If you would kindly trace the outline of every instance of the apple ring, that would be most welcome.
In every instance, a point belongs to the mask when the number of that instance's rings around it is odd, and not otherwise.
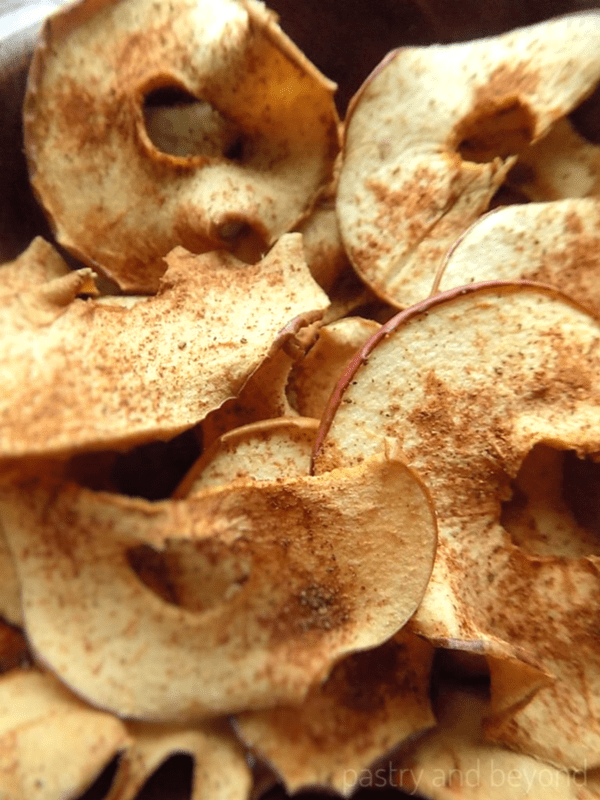
[[[417,471],[432,492],[440,535],[433,572],[422,602],[410,625],[435,645],[494,657],[496,666],[490,663],[492,707],[499,713],[489,734],[526,754],[574,769],[600,767],[600,712],[596,701],[600,688],[597,598],[600,593],[600,542],[571,523],[571,514],[546,504],[539,534],[533,513],[527,530],[517,512],[523,504],[512,482],[537,446],[595,457],[600,450],[600,322],[557,290],[530,282],[489,282],[457,287],[430,298],[401,313],[380,328],[349,363],[332,396],[315,443],[315,473],[356,464],[398,443],[409,466]],[[506,502],[513,499],[518,529],[506,519]],[[534,537],[548,536],[546,550],[541,550]],[[510,674],[500,663],[513,661]],[[544,671],[553,679],[544,687]],[[513,706],[517,687],[521,702]],[[534,483],[541,484],[540,472],[535,473]]]
[[[334,84],[325,79],[281,31],[270,12],[253,0],[180,0],[175,4],[136,0],[90,2],[86,0],[50,18],[33,60],[24,109],[26,150],[32,183],[60,243],[79,259],[109,275],[124,291],[155,291],[165,266],[161,258],[178,244],[195,253],[224,248],[253,262],[276,240],[308,213],[320,189],[330,181],[338,143],[338,120],[333,101]]]
[[[344,155],[338,186],[338,213],[342,239],[356,271],[375,293],[400,309],[429,295],[438,264],[452,243],[486,209],[519,154],[547,133],[554,122],[567,114],[591,92],[600,77],[600,15],[590,12],[541,23],[493,38],[450,45],[404,48],[392,52],[365,82],[352,102],[347,116]]]

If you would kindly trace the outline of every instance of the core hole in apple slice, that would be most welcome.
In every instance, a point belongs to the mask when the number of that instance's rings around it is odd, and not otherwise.
[[[144,96],[143,111],[145,128],[151,142],[160,152],[183,158],[202,156],[212,158],[221,158],[240,162],[243,158],[245,147],[245,139],[238,126],[209,102],[195,96],[182,87],[175,85],[166,85],[152,89]]]
[[[575,451],[566,451],[564,455],[563,468],[563,498],[578,524],[593,531],[600,541],[600,464],[589,457],[580,458]]]
[[[427,296],[429,280],[453,243],[470,224],[483,214],[518,156],[547,133],[556,120],[568,114],[595,86],[599,75],[589,57],[600,41],[596,15],[578,15],[519,29],[491,39],[426,47],[401,48],[389,55],[371,74],[350,103],[345,125],[343,159],[339,178],[337,208],[342,239],[355,270],[375,294],[397,308],[406,308]]]
[[[258,225],[252,225],[243,216],[227,214],[214,225],[214,237],[222,243],[224,247],[243,263],[250,264],[255,264],[261,260],[270,248],[267,242],[268,236],[265,230],[260,230]],[[234,141],[230,148],[227,152],[237,153],[239,139]]]
[[[600,539],[598,532],[599,503],[597,493],[593,495],[593,488],[597,489],[599,465],[587,459],[578,459],[574,451],[559,450],[539,442],[530,450],[511,486],[513,496],[502,504],[501,523],[511,536],[513,543],[529,554],[535,556],[560,556],[571,558],[600,555]],[[568,476],[564,473],[568,464]]]
[[[120,764],[121,755],[119,754],[114,757],[98,776],[96,779],[77,800],[100,800],[107,797],[108,793],[112,786]]]
[[[511,155],[516,155],[528,146],[534,136],[536,120],[529,107],[517,97],[504,97],[501,103],[485,106],[461,120],[456,129],[457,143],[456,150],[465,161],[480,163],[492,162],[498,157],[505,159]]]
[[[189,753],[179,753],[170,756],[150,775],[140,791],[139,797],[148,799],[170,797],[185,799],[193,797],[192,792],[194,769],[194,759]]]
[[[164,550],[160,551],[147,544],[141,544],[127,549],[127,558],[130,566],[140,581],[155,594],[166,602],[193,612],[203,612],[228,600],[241,589],[250,576],[251,560],[247,555],[231,552],[219,542],[209,540],[193,542],[166,543]]]

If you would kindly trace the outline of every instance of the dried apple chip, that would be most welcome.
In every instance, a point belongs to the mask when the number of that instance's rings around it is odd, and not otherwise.
[[[80,487],[31,481],[1,487],[0,506],[4,527],[19,571],[25,622],[33,650],[73,689],[93,704],[135,718],[172,721],[302,700],[311,687],[323,679],[337,659],[354,651],[376,646],[394,634],[414,612],[424,592],[431,571],[436,541],[435,521],[428,494],[413,472],[388,455],[317,478],[309,476],[270,483],[247,483],[212,489],[184,500],[150,502],[86,490]],[[181,607],[152,592],[138,577],[127,556],[138,547],[150,548],[166,560],[180,558],[193,582],[190,591],[194,599],[205,584],[214,588],[203,606]]]
[[[391,769],[398,786],[412,794],[422,795],[434,800],[533,800],[593,800],[597,797],[598,776],[584,772],[571,772],[486,742],[483,735],[483,720],[490,709],[484,692],[470,687],[466,688],[446,684],[443,688],[438,706],[439,722],[436,728],[419,739],[415,743]]]
[[[314,441],[318,426],[317,419],[299,418],[280,418],[251,424],[237,428],[225,434],[203,454],[182,481],[175,493],[174,497],[183,497],[209,487],[223,485],[235,480],[254,480],[269,481],[309,474]]]
[[[131,741],[121,758],[118,771],[106,800],[133,800],[151,774],[172,755],[185,753],[193,757],[194,765],[191,800],[248,800],[252,782],[252,775],[246,761],[244,750],[234,736],[229,726],[221,721],[211,721],[191,727],[130,721],[125,726]]]
[[[489,614],[491,623],[503,638],[517,640],[536,654],[553,674],[554,682],[541,688],[526,706],[510,714],[501,714],[489,722],[485,732],[489,738],[547,761],[573,769],[600,767],[598,744],[600,740],[597,699],[600,689],[600,671],[598,665],[597,607],[600,588],[600,559],[597,555],[583,558],[548,557],[544,558],[526,557],[519,548],[514,547],[509,550],[506,566],[498,572],[498,582],[491,600],[495,608]],[[506,601],[501,608],[500,595]],[[528,603],[523,609],[525,595]]]
[[[241,738],[272,766],[283,779],[287,790],[291,794],[303,788],[320,786],[348,797],[354,790],[361,773],[407,738],[435,724],[428,697],[433,648],[426,642],[405,629],[376,649],[352,655],[340,662],[321,686],[312,690],[301,706],[281,706],[273,709],[247,712],[237,716],[235,727]]]
[[[157,3],[152,0],[86,0],[49,18],[32,63],[24,109],[26,151],[32,183],[56,232],[58,241],[83,262],[102,270],[127,291],[155,291],[165,268],[162,257],[178,244],[195,253],[225,248],[253,261],[311,210],[321,188],[330,182],[338,146],[338,120],[333,99],[335,85],[322,76],[276,25],[275,15],[255,0],[179,0],[175,3]]]
[[[54,676],[34,670],[13,670],[0,677],[0,795],[11,800],[52,800],[75,797],[85,790],[114,756],[128,744],[129,737],[124,724],[113,715],[88,707],[58,682]]]
[[[600,147],[587,141],[576,130],[566,117],[556,122],[545,136],[522,152],[507,176],[506,185],[533,201],[551,201],[563,199],[593,196],[597,197],[600,192]]]
[[[237,396],[229,400],[209,414],[200,425],[203,448],[209,448],[223,434],[247,424],[297,414],[288,401],[286,389],[291,369],[296,360],[302,357],[317,335],[320,314],[301,314],[281,330],[268,355],[248,379]]]
[[[302,233],[305,253],[307,262],[315,279],[328,293],[342,273],[349,268],[349,261],[342,242],[335,207],[334,193],[331,197],[322,199],[309,216],[297,229]]]
[[[385,448],[391,437],[400,443],[409,464],[421,474],[432,492],[438,518],[440,538],[432,579],[413,621],[415,630],[431,638],[484,643],[494,638],[504,642],[517,661],[520,649],[554,679],[519,713],[526,719],[530,707],[539,723],[517,726],[514,717],[505,719],[503,740],[539,757],[575,769],[600,763],[600,715],[594,697],[600,690],[597,625],[600,579],[597,548],[582,555],[580,542],[566,555],[539,555],[513,538],[501,523],[502,505],[513,493],[511,482],[531,450],[541,443],[582,454],[600,452],[600,323],[576,304],[551,289],[534,284],[487,284],[458,288],[424,301],[386,324],[355,358],[337,389],[317,440],[316,472],[360,462]]]
[[[552,20],[487,39],[457,44],[402,48],[390,54],[369,77],[351,103],[347,118],[344,156],[338,186],[338,212],[342,238],[353,266],[373,291],[397,307],[408,306],[428,295],[437,267],[452,242],[484,211],[520,152],[543,136],[557,119],[567,114],[592,91],[600,77],[600,20],[594,11]]]
[[[293,405],[303,417],[321,418],[334,387],[348,362],[365,341],[378,330],[379,326],[376,322],[358,317],[347,317],[322,327],[318,339],[306,355],[292,370],[287,389]]]
[[[313,280],[303,261],[300,234],[284,236],[259,265],[248,266],[223,252],[194,256],[179,247],[167,257],[169,266],[158,295],[128,305],[128,298],[74,299],[54,287],[55,281],[42,285],[35,294],[6,297],[0,306],[0,327],[4,345],[0,358],[0,378],[5,390],[0,399],[0,458],[67,453],[80,449],[122,448],[153,439],[166,439],[197,423],[210,411],[238,393],[247,378],[269,354],[285,324],[299,314],[328,306],[327,297]],[[72,273],[57,281],[74,281],[79,273]],[[30,295],[36,302],[25,303]]]
[[[543,282],[558,288],[597,314],[600,312],[600,200],[579,198],[545,203],[533,203],[500,208],[478,220],[461,238],[450,252],[442,272],[439,287],[441,291],[473,282],[492,279],[509,280],[525,279]]]

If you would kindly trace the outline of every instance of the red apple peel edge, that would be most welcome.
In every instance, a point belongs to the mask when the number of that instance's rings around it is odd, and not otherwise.
[[[365,363],[379,342],[406,322],[440,304],[450,302],[459,297],[471,294],[486,289],[512,291],[527,289],[541,291],[567,302],[576,308],[597,318],[591,311],[555,287],[541,282],[527,280],[513,281],[488,280],[450,289],[428,297],[408,308],[400,311],[369,338],[351,359],[334,388],[326,406],[315,440],[311,461],[311,474],[315,474],[315,464],[345,392],[360,366]]]

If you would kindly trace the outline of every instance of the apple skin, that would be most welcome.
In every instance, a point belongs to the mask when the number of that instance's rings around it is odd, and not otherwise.
[[[552,296],[563,299],[575,307],[589,314],[589,310],[555,287],[540,282],[524,280],[518,281],[508,281],[490,280],[453,288],[438,294],[434,294],[406,309],[399,312],[373,334],[356,353],[344,370],[333,391],[324,411],[316,437],[311,462],[311,474],[315,473],[315,464],[346,390],[361,365],[366,362],[370,355],[381,341],[400,328],[403,324],[441,304],[452,301],[458,297],[475,293],[483,289],[498,290],[513,290],[517,288],[530,288],[543,291]]]
[[[348,127],[356,109],[359,104],[364,92],[372,82],[405,48],[395,48],[387,53],[383,58],[372,70],[362,83],[354,95],[350,98],[344,122],[344,127],[342,148],[342,152],[345,157],[346,152],[347,134]]]

